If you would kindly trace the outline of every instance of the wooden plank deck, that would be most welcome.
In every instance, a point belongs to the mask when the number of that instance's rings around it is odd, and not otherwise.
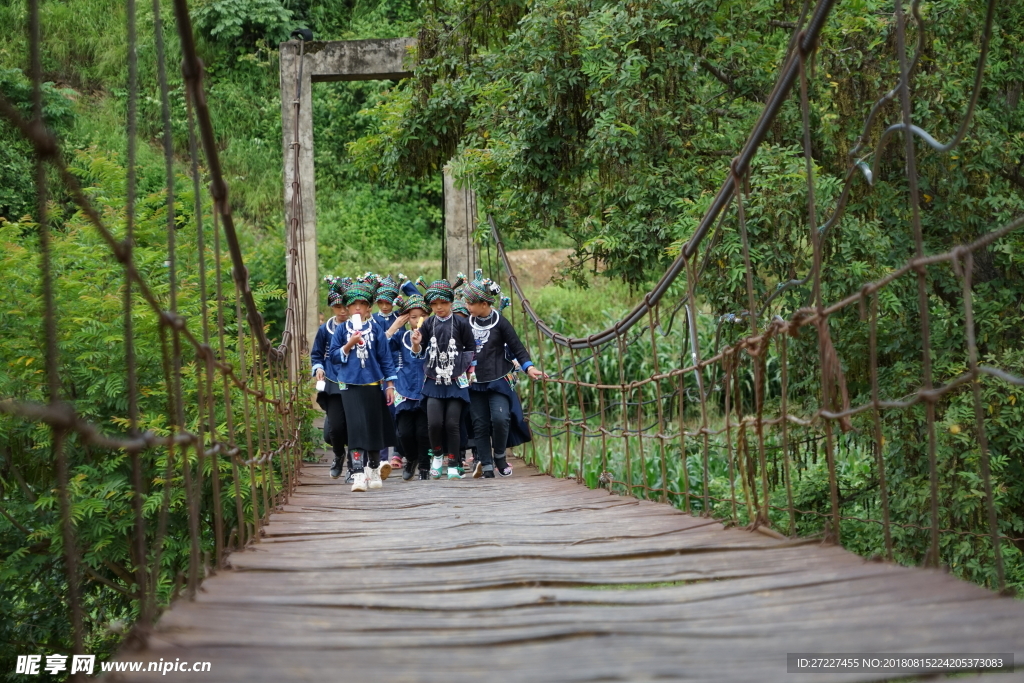
[[[173,678],[212,681],[422,681],[426,682],[679,680],[765,682],[795,680],[786,670],[787,652],[1024,652],[1024,603],[997,595],[940,572],[869,562],[839,548],[775,539],[684,514],[668,506],[622,497],[544,476],[518,462],[510,479],[403,482],[397,471],[380,491],[356,494],[327,475],[327,464],[306,465],[299,490],[272,520],[262,544],[229,557],[231,568],[207,579],[195,601],[179,601],[161,617],[148,651],[122,651],[120,660],[211,661],[210,673],[173,673]],[[886,680],[883,674],[796,675],[799,682]],[[981,676],[982,681],[1024,680],[1018,673]],[[152,680],[153,673],[116,674],[116,680]]]

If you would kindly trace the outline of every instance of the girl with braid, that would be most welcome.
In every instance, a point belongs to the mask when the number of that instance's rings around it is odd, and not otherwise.
[[[470,400],[467,373],[474,355],[474,340],[467,320],[453,314],[454,288],[462,284],[462,278],[453,286],[447,279],[435,280],[426,289],[424,300],[433,313],[419,330],[414,330],[410,338],[413,354],[425,360],[425,378],[421,392],[426,402],[426,408],[431,460],[430,477],[437,480],[442,474],[442,468],[447,469],[448,479],[459,479],[463,476],[459,471],[455,454],[460,442],[460,422],[463,411],[468,408]]]
[[[483,279],[481,271],[476,271],[474,280],[465,287],[464,296],[471,315],[469,321],[475,343],[476,355],[470,392],[472,425],[477,448],[476,470],[485,478],[494,478],[495,472],[504,477],[511,476],[512,468],[507,462],[506,449],[509,444],[517,445],[531,439],[519,399],[514,390],[515,380],[515,361],[534,381],[546,376],[534,366],[526,349],[511,324],[493,306],[502,296],[498,285],[490,279]]]

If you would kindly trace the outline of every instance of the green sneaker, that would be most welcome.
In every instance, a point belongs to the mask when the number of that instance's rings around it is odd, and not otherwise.
[[[443,463],[443,459],[441,455],[435,455],[432,449],[428,452],[431,458],[431,463],[429,473],[430,479],[439,479],[442,473]]]

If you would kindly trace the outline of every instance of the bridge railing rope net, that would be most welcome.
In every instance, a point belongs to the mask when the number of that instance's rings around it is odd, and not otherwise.
[[[623,493],[672,503],[686,511],[785,535],[820,536],[824,542],[847,544],[858,552],[911,564],[948,565],[951,549],[967,544],[989,586],[1005,590],[1004,550],[1024,541],[1001,516],[987,436],[1001,427],[986,417],[983,386],[1024,386],[1023,378],[980,361],[975,329],[974,255],[1024,226],[1020,217],[944,253],[926,254],[920,215],[920,189],[915,163],[915,136],[939,153],[948,154],[965,138],[982,88],[997,2],[988,2],[969,104],[953,140],[941,145],[912,119],[912,76],[928,31],[915,1],[908,11],[895,3],[899,81],[872,106],[850,155],[843,187],[823,224],[816,211],[808,83],[819,38],[834,2],[822,0],[799,20],[774,90],[708,211],[665,274],[634,309],[605,330],[582,337],[569,337],[544,321],[525,296],[493,216],[488,216],[490,235],[512,296],[511,319],[551,380],[530,383],[522,395],[535,438],[522,455],[546,471]],[[751,162],[787,100],[799,103],[807,197],[805,212],[811,268],[805,277],[757,289],[744,208],[753,183]],[[822,284],[829,275],[822,248],[834,226],[842,222],[853,187],[874,184],[884,146],[901,138],[905,155],[908,229],[915,249],[902,266],[836,300],[824,301]],[[889,397],[879,378],[879,326],[888,320],[878,301],[893,287],[917,288],[921,371],[918,387],[907,395]],[[928,280],[939,269],[949,269],[959,282],[962,319],[959,375],[936,377],[930,333]],[[710,260],[743,259],[746,293],[745,310],[713,311],[701,297]],[[829,319],[857,316],[870,389],[852,396],[834,342]],[[972,424],[958,439],[955,458],[937,458],[937,425],[952,408],[953,399],[967,395]],[[906,489],[889,490],[893,467],[923,483],[927,494],[908,501]],[[810,291],[806,305],[786,312],[777,302],[780,293],[802,287]],[[742,242],[739,256],[724,251],[721,230],[730,223]],[[887,103],[900,104],[901,120],[881,130],[877,119]],[[891,436],[898,426],[913,425],[921,439],[916,444],[896,443]],[[911,27],[917,34],[916,47],[905,44]],[[907,457],[913,447],[924,457]]]
[[[302,322],[306,286],[301,251],[301,196],[297,179],[287,225],[289,281],[284,325],[278,342],[271,341],[250,282],[232,212],[186,1],[174,1],[184,87],[185,121],[174,119],[169,75],[160,1],[152,2],[158,81],[144,89],[159,92],[165,177],[162,197],[145,201],[145,211],[166,214],[166,244],[164,269],[136,262],[137,226],[143,201],[138,196],[137,161],[139,75],[135,1],[127,0],[126,40],[128,44],[126,206],[123,215],[102,214],[79,175],[63,157],[60,143],[44,125],[42,51],[45,45],[38,0],[28,2],[33,109],[31,118],[0,93],[0,114],[29,140],[35,149],[36,227],[43,310],[39,312],[46,384],[19,396],[0,396],[0,420],[9,427],[34,423],[47,428],[61,540],[46,538],[49,510],[40,507],[37,518],[19,518],[3,507],[0,511],[35,547],[52,548],[57,566],[64,564],[69,630],[75,653],[92,652],[112,619],[135,623],[132,635],[143,642],[159,610],[178,594],[193,596],[203,576],[224,567],[226,552],[260,541],[261,527],[297,484],[309,391],[308,377],[296,366],[309,349]],[[73,264],[52,248],[54,229],[66,229],[52,214],[53,177],[76,206],[78,219],[98,235],[124,276],[107,284],[120,295],[120,310],[92,323],[106,324],[123,350],[123,366],[106,368],[110,376],[121,375],[126,408],[120,415],[94,416],[77,413],[66,375],[79,359],[61,355],[60,348],[69,331],[60,329],[57,273],[73,278]],[[131,489],[130,528],[126,528],[128,564],[110,561],[94,538],[83,537],[86,497],[75,474],[84,465],[123,474]],[[138,349],[144,345],[159,348],[159,370],[139,367]],[[175,149],[172,128],[187,126],[187,155]],[[107,603],[98,616],[94,607],[99,593],[121,597],[119,607]],[[110,522],[119,519],[118,498],[108,497]],[[36,429],[44,453],[47,439]]]

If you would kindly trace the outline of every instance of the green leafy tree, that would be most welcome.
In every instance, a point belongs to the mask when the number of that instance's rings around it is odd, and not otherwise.
[[[471,183],[507,238],[518,239],[557,230],[573,239],[575,251],[569,274],[584,286],[593,265],[641,290],[651,283],[690,238],[762,109],[787,53],[802,5],[781,0],[751,2],[563,0],[453,0],[434,4],[422,23],[415,77],[386,95],[371,112],[377,124],[349,147],[355,164],[382,181],[396,183],[432,174],[449,161],[458,179]],[[863,128],[871,106],[899,81],[892,2],[859,0],[834,7],[807,72],[813,178],[807,178],[798,90],[787,101],[756,157],[743,195],[754,295],[762,327],[774,314],[787,318],[810,301],[812,253],[807,208],[807,182],[813,180],[819,226],[833,215],[855,154],[868,160],[884,128],[900,119],[898,98],[882,104],[867,131]],[[997,4],[980,97],[963,142],[947,154],[917,145],[924,251],[935,254],[972,241],[1024,213],[1024,110],[1019,106],[1024,77],[1019,57],[1024,13],[1019,5]],[[897,134],[881,149],[872,185],[855,169],[843,214],[823,231],[822,300],[835,303],[900,267],[915,254],[902,138]],[[910,45],[923,38],[912,84],[914,121],[939,141],[951,140],[967,113],[989,4],[980,0],[943,0],[921,5],[922,23],[910,22]],[[979,451],[969,386],[947,393],[937,405],[940,526],[969,533],[942,535],[942,560],[963,576],[993,586],[994,574],[979,477]],[[928,548],[930,517],[927,434],[923,406],[882,415],[890,493],[898,560],[918,564]],[[984,362],[1019,375],[1023,237],[1014,232],[975,253],[973,280],[977,334]],[[712,251],[696,291],[701,312],[713,319],[743,320],[742,325],[724,325],[702,350],[706,356],[750,333],[746,267],[735,205],[703,247]],[[905,398],[922,387],[921,319],[913,274],[879,291],[878,349],[882,400]],[[1018,484],[1024,460],[1019,450],[1015,387],[987,377],[983,382],[997,504],[1003,536],[1020,538],[1024,507]],[[927,287],[934,382],[949,383],[967,369],[961,283],[948,265],[928,268]],[[869,414],[859,416],[842,442],[838,474],[842,515],[878,517],[880,504]],[[852,405],[869,402],[868,326],[854,305],[832,315],[829,325]],[[822,404],[818,340],[809,329],[789,344],[790,406],[809,416]],[[819,440],[796,492],[803,532],[822,531],[820,514],[830,511],[828,477]],[[851,520],[839,531],[846,545],[868,555],[883,550],[880,527]],[[753,368],[745,362],[735,405],[745,412],[754,408]],[[1020,540],[1003,544],[1011,584],[1022,585]],[[778,410],[778,359],[768,354],[767,411]],[[724,483],[723,494],[754,482],[756,458],[743,476]],[[721,406],[724,389],[720,375],[708,375]],[[651,372],[638,358],[633,377]]]

